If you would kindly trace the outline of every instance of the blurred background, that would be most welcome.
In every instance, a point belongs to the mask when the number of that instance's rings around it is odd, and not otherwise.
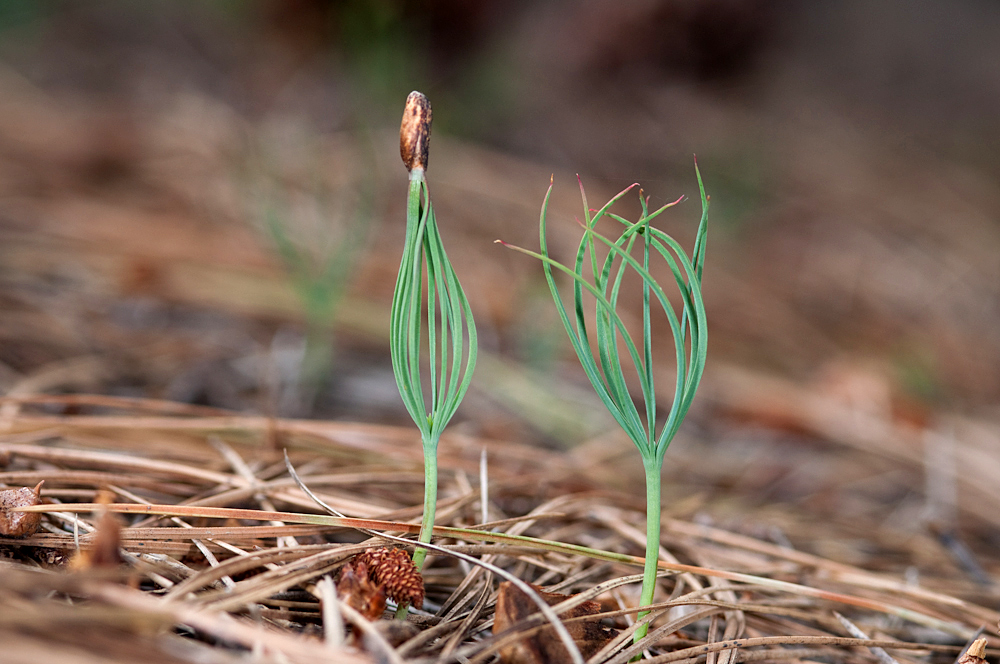
[[[708,371],[687,430],[667,466],[678,502],[700,481],[719,487],[754,489],[757,506],[806,500],[827,516],[878,510],[878,523],[946,522],[959,484],[963,508],[996,525],[996,486],[1000,413],[1000,4],[990,0],[827,1],[785,0],[255,0],[251,1],[1,0],[0,13],[0,390],[9,395],[84,392],[176,400],[267,415],[406,424],[387,356],[388,309],[403,239],[406,173],[398,157],[398,124],[404,100],[413,88],[428,94],[435,111],[428,178],[445,242],[475,309],[484,356],[453,430],[460,434],[588,450],[624,485],[642,471],[590,390],[558,324],[537,263],[493,244],[495,238],[537,247],[538,209],[554,172],[553,241],[564,257],[577,238],[578,172],[593,206],[636,181],[656,205],[688,195],[660,224],[689,248],[699,219],[694,154],[713,200],[704,288],[711,329]],[[879,507],[847,505],[847,489]]]

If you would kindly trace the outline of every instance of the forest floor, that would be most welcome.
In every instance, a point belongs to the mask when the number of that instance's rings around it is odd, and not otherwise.
[[[755,106],[679,84],[646,94],[643,116],[621,135],[586,140],[594,153],[579,166],[592,204],[651,172],[643,186],[661,202],[697,191],[687,151],[695,148],[719,217],[711,217],[705,289],[712,343],[705,378],[688,421],[666,455],[660,579],[647,639],[631,649],[645,536],[642,464],[574,366],[536,266],[491,242],[537,243],[538,209],[552,169],[529,157],[442,134],[433,139],[429,181],[442,234],[480,324],[482,354],[473,387],[441,444],[438,526],[480,530],[482,534],[440,531],[436,544],[492,563],[546,592],[587,600],[566,623],[590,662],[627,662],[639,650],[656,662],[845,661],[952,662],[979,633],[997,657],[1000,596],[1000,421],[993,406],[1000,384],[997,311],[1000,194],[986,173],[851,127],[842,116],[795,121],[758,98]],[[494,573],[442,552],[432,552],[424,569],[425,601],[406,622],[354,616],[328,585],[363,550],[394,545],[372,533],[407,534],[419,523],[423,483],[420,437],[400,406],[387,352],[389,305],[403,239],[405,176],[390,129],[355,132],[308,126],[303,115],[276,113],[252,120],[226,92],[134,86],[131,96],[103,91],[97,79],[68,86],[37,83],[16,63],[0,65],[0,481],[7,488],[40,486],[41,529],[25,537],[0,537],[0,625],[6,662],[149,662],[553,662],[572,661],[553,635]],[[552,231],[557,250],[573,246],[579,203],[574,173],[556,168]],[[628,161],[654,114],[684,139],[654,135],[642,149],[662,148],[664,162]],[[609,110],[568,98],[555,141]],[[688,246],[699,210],[687,200],[666,227]],[[351,522],[310,518],[324,512],[289,476],[284,451],[306,486]],[[326,270],[344,242],[356,242],[347,282],[332,280]],[[590,553],[506,539],[504,533],[587,547]],[[767,148],[739,142],[748,134],[768,136]],[[671,385],[671,366],[663,363],[657,384]],[[256,63],[261,87],[277,74]],[[514,628],[495,635],[496,620]]]

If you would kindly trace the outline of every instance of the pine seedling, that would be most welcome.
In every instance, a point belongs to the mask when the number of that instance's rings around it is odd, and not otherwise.
[[[241,160],[237,182],[247,206],[246,215],[267,239],[286,270],[290,283],[301,304],[305,327],[304,345],[297,373],[290,383],[276,387],[276,414],[303,415],[311,411],[334,362],[334,325],[345,293],[370,237],[376,190],[373,178],[363,176],[371,169],[359,164],[355,171],[363,175],[357,180],[358,197],[345,196],[345,183],[331,177],[331,171],[318,155],[319,140],[309,132],[303,131],[292,139],[282,133],[281,140],[263,138],[248,144],[245,158]]]
[[[476,328],[467,299],[442,244],[425,178],[432,116],[430,104],[424,94],[414,91],[408,96],[401,126],[400,141],[401,156],[409,172],[406,238],[392,303],[390,339],[393,370],[404,405],[420,431],[423,445],[425,473],[425,495],[419,542],[430,542],[434,522],[437,493],[437,447],[441,434],[462,400],[470,384],[477,353]],[[422,382],[421,354],[426,349],[429,360],[428,400]],[[427,553],[426,549],[418,547],[412,559],[419,570]],[[405,616],[406,605],[400,607],[399,615]],[[426,332],[426,345],[421,344]]]
[[[600,399],[637,447],[643,459],[647,493],[647,539],[640,605],[647,606],[653,602],[660,542],[661,472],[665,452],[689,409],[703,373],[707,351],[707,323],[701,291],[701,280],[705,251],[709,200],[696,165],[703,212],[690,258],[677,241],[650,223],[684,197],[651,212],[640,188],[641,219],[633,223],[610,211],[611,207],[638,184],[626,188],[596,212],[589,208],[582,181],[580,185],[584,208],[583,232],[572,268],[558,262],[550,256],[546,234],[546,221],[552,183],[545,196],[540,217],[540,253],[507,245],[542,262],[544,273],[558,313],[581,365]],[[677,372],[672,404],[659,428],[653,365],[653,312],[660,308],[672,333]],[[642,334],[637,345],[617,311],[624,274],[630,270],[642,280]],[[680,295],[680,315],[650,271],[651,259],[658,256],[668,265]],[[572,317],[556,285],[554,271],[568,275],[573,281]],[[641,398],[635,399],[628,388],[621,350],[623,345],[635,371]],[[623,230],[615,241],[595,231],[597,222],[606,217],[621,224]],[[584,293],[596,300],[596,314],[593,324],[587,322]],[[636,643],[648,632],[645,625],[635,631]]]

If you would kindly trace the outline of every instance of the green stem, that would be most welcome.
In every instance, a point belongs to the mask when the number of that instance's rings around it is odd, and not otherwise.
[[[438,483],[438,474],[436,444],[424,444],[425,467],[425,490],[422,522],[418,542],[427,543],[431,541],[435,521]],[[414,552],[412,559],[415,566],[421,569],[427,554],[427,549],[417,547]]]
[[[412,223],[415,230],[415,224],[419,221],[420,205],[420,198],[421,186],[424,181],[424,175],[423,171],[415,171],[410,174],[409,181],[409,187],[407,205],[407,220],[408,226]]]
[[[417,538],[417,542],[430,542],[434,532],[434,517],[437,510],[437,443],[429,443],[424,440],[424,515],[420,522],[420,534]],[[418,546],[413,552],[413,563],[418,570],[423,568],[424,561],[427,557],[427,549]],[[410,605],[402,602],[396,609],[396,618],[400,620],[406,620],[406,615],[410,609]]]
[[[661,526],[660,522],[661,512],[661,468],[660,461],[655,457],[648,459],[644,459],[647,501],[647,509],[646,548],[643,578],[640,601],[640,606],[647,606],[653,603],[655,589],[657,577]],[[644,638],[648,630],[648,625],[643,625],[635,631],[633,641],[635,643]],[[650,611],[640,611],[636,619],[642,619]]]
[[[418,541],[422,543],[429,543],[432,538],[435,521],[438,484],[437,445],[424,441],[425,473],[425,486],[423,513]],[[418,570],[422,569],[428,550],[418,546],[414,551],[412,561]],[[405,620],[408,613],[409,604],[401,603],[397,608],[395,618]]]

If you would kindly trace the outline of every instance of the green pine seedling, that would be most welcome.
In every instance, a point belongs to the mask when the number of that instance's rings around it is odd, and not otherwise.
[[[584,208],[583,233],[572,268],[551,259],[546,238],[547,209],[552,189],[551,182],[543,203],[540,218],[540,253],[509,245],[505,245],[542,261],[545,276],[561,320],[583,369],[600,399],[640,451],[645,472],[647,496],[647,539],[641,601],[643,607],[653,602],[660,537],[661,470],[665,453],[690,407],[704,370],[707,352],[707,324],[700,286],[705,252],[709,200],[696,164],[696,172],[701,196],[702,216],[690,258],[674,239],[650,223],[664,211],[681,201],[683,197],[652,212],[640,189],[641,218],[633,223],[610,211],[611,206],[638,185],[627,187],[596,212],[590,210],[581,181],[580,185]],[[657,307],[662,311],[672,332],[677,370],[673,402],[657,432],[657,411],[652,352],[652,315]],[[623,277],[629,269],[642,279],[642,335],[637,345],[617,311]],[[651,259],[658,256],[668,265],[680,295],[680,316],[650,272]],[[642,398],[635,401],[627,386],[620,347],[624,346],[637,375]],[[571,316],[557,287],[553,271],[563,272],[573,280],[573,307]],[[606,217],[621,224],[623,230],[615,241],[595,231],[596,223]],[[585,316],[584,292],[596,301],[596,317],[591,330]],[[636,643],[647,634],[645,625],[635,632]],[[603,260],[598,256],[597,246],[607,252]],[[584,274],[589,266],[590,279]]]
[[[437,446],[443,430],[454,414],[469,387],[477,356],[477,337],[475,324],[467,299],[444,249],[435,218],[425,177],[432,115],[430,104],[423,94],[415,91],[408,96],[401,128],[400,143],[401,155],[410,175],[405,243],[392,303],[390,339],[393,371],[404,404],[421,433],[425,466],[425,495],[419,542],[430,542],[434,523],[437,494]],[[421,353],[425,348],[429,358],[429,400],[425,398],[421,374]],[[427,550],[418,546],[412,559],[418,568],[422,566]],[[425,311],[426,315],[426,347],[422,343]],[[396,615],[405,618],[407,607],[402,605]],[[428,296],[424,307],[424,279]]]
[[[286,171],[276,146],[262,140],[250,145],[236,182],[242,191],[241,200],[247,203],[246,215],[269,240],[272,248],[282,263],[301,304],[305,327],[305,341],[292,403],[281,397],[277,414],[302,415],[312,411],[321,388],[328,378],[335,359],[334,325],[349,282],[356,273],[356,266],[366,247],[371,231],[376,190],[371,177],[361,178],[359,195],[356,205],[342,207],[333,203],[341,198],[328,180],[321,176],[322,163],[307,152],[294,163],[306,162],[309,178],[297,177],[305,186],[290,187],[287,180],[294,175]],[[319,141],[305,133],[304,140],[311,145]],[[284,412],[291,405],[295,412]]]

